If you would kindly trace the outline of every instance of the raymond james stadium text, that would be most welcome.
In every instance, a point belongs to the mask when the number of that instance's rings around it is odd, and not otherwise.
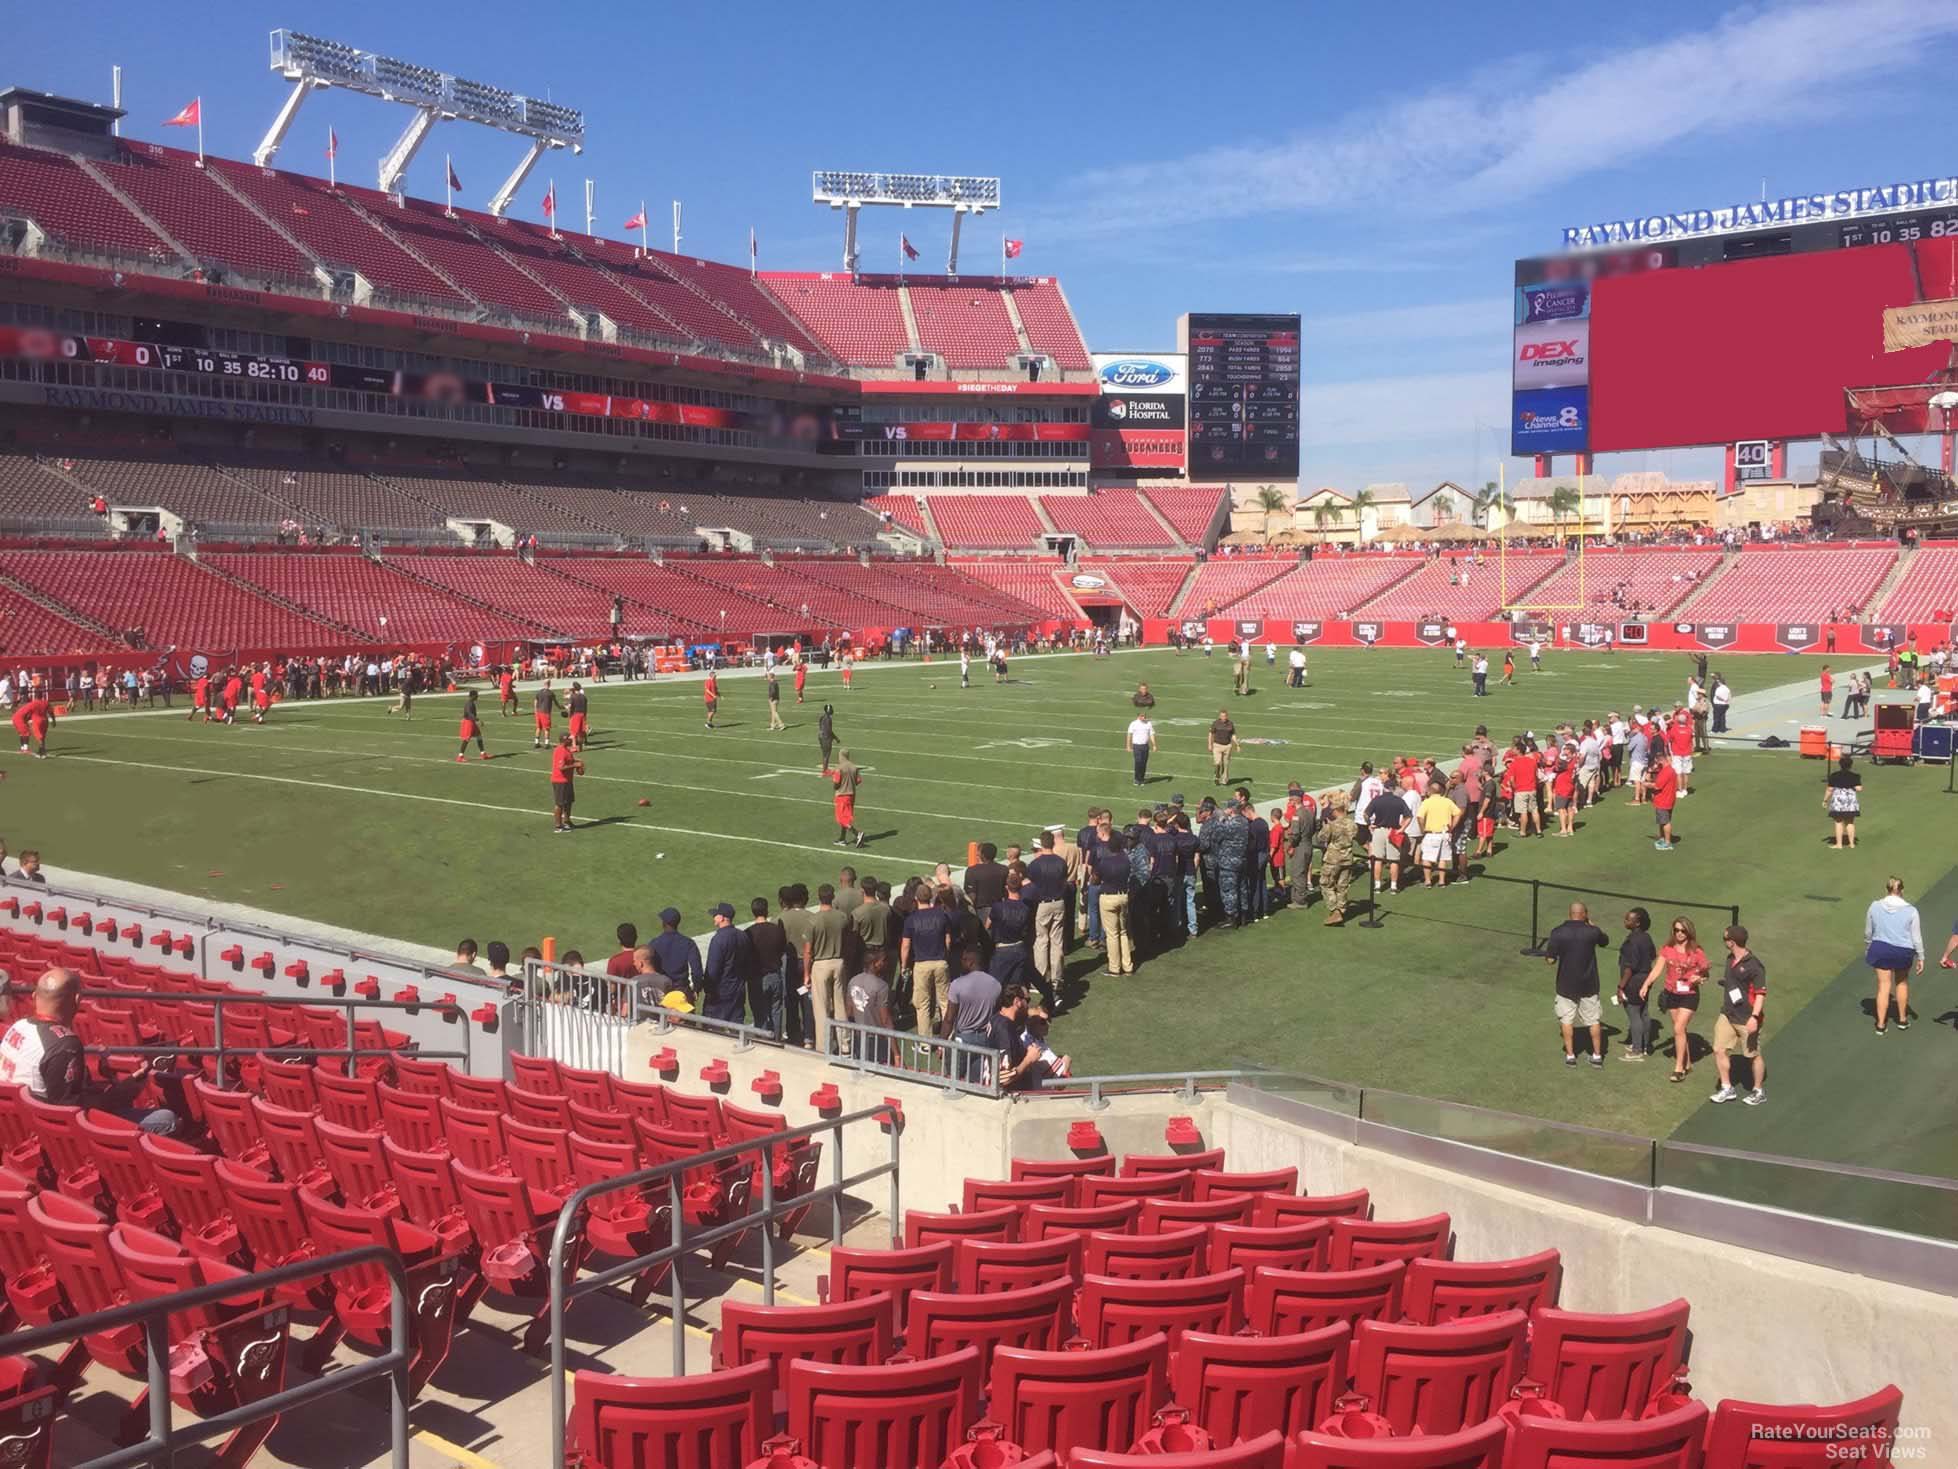
[[[1726,208],[1654,215],[1565,228],[1562,235],[1566,248],[1576,250],[1649,243],[1750,229],[1777,224],[1849,218],[1958,201],[1958,178],[1948,177],[1884,186],[1745,203]]]

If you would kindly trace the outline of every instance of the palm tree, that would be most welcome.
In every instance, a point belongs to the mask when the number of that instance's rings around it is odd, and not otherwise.
[[[1364,540],[1365,536],[1364,526],[1366,510],[1376,508],[1377,498],[1370,489],[1362,488],[1353,495],[1351,500],[1359,533],[1359,539]]]
[[[1564,517],[1575,514],[1579,516],[1581,528],[1582,498],[1576,490],[1568,486],[1561,486],[1550,494],[1548,503],[1553,519],[1553,530],[1561,540],[1561,524]]]
[[[1336,527],[1343,517],[1344,509],[1338,502],[1330,500],[1322,500],[1313,509],[1314,526],[1323,533],[1330,527]]]
[[[1265,539],[1270,540],[1272,533],[1272,522],[1274,516],[1286,510],[1287,502],[1283,492],[1274,485],[1267,484],[1259,487],[1257,491],[1257,501],[1265,516]]]
[[[1455,503],[1453,497],[1446,492],[1442,492],[1435,497],[1435,514],[1437,526],[1452,521],[1455,514]]]

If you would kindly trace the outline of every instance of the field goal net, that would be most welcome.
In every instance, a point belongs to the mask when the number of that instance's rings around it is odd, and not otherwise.
[[[1500,607],[1507,620],[1537,619],[1547,614],[1584,612],[1588,607],[1586,549],[1593,532],[1586,515],[1589,499],[1582,477],[1575,486],[1575,508],[1551,508],[1546,524],[1519,525],[1514,509],[1503,518],[1497,534],[1497,569]],[[1567,550],[1564,569],[1548,562],[1541,548],[1512,547],[1511,532],[1540,534],[1547,527],[1556,541],[1575,548]],[[1575,568],[1574,599],[1547,599],[1532,593],[1558,579],[1565,568]]]

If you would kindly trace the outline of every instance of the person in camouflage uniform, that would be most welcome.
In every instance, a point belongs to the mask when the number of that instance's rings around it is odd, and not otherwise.
[[[1311,864],[1318,822],[1317,808],[1310,805],[1302,805],[1295,812],[1286,830],[1286,857],[1292,907],[1302,911],[1307,905],[1311,889]]]
[[[1322,850],[1320,886],[1325,898],[1327,910],[1325,926],[1338,926],[1344,923],[1348,889],[1354,864],[1363,851],[1360,833],[1350,813],[1350,800],[1344,792],[1332,797],[1330,817],[1321,827],[1316,841]]]
[[[1248,919],[1242,910],[1243,875],[1250,853],[1250,828],[1234,795],[1225,801],[1218,815],[1205,824],[1199,840],[1214,862],[1217,888],[1225,924],[1233,928],[1242,926]]]

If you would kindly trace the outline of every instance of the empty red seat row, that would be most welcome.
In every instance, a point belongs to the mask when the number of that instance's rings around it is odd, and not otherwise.
[[[1058,531],[1075,535],[1086,545],[1107,548],[1146,548],[1174,546],[1176,538],[1148,508],[1139,492],[1104,488],[1091,494],[1069,495],[1048,494],[1040,497],[1040,504]]]
[[[949,369],[1008,369],[1025,349],[1007,311],[1003,288],[950,283],[911,283],[907,288],[921,346],[940,355]]]
[[[1853,607],[1865,609],[1897,560],[1895,547],[1831,546],[1747,546],[1707,587],[1686,611],[1697,622],[1737,621],[1814,622]]]

